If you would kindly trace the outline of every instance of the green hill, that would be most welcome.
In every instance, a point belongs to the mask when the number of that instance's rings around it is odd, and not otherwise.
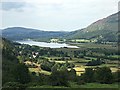
[[[2,30],[2,37],[7,38],[9,40],[17,40],[32,39],[36,39],[45,40],[43,39],[47,40],[45,39],[49,40],[51,38],[62,37],[69,32],[55,31],[46,31],[35,29],[20,27],[10,27],[12,28],[7,28]]]
[[[102,41],[110,41],[112,42],[117,41],[118,37],[120,33],[118,31],[118,22],[120,22],[120,18],[119,20],[118,15],[120,12],[116,13],[105,18],[99,20],[93,23],[87,27],[83,29],[75,31],[70,33],[66,38],[71,39],[82,39],[80,38],[89,39],[96,39]]]

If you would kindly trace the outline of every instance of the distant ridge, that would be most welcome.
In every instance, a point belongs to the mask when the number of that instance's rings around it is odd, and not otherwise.
[[[6,38],[10,40],[21,40],[30,38],[30,39],[45,38],[49,38],[62,37],[69,32],[64,32],[50,31],[44,31],[36,29],[27,28],[21,27],[10,27],[12,28],[7,28],[2,30],[2,34],[4,38]]]
[[[118,13],[116,13],[105,18],[99,20],[93,23],[87,27],[83,29],[78,30],[73,32],[71,32],[70,36],[65,37],[67,38],[72,39],[78,38],[77,39],[79,38],[90,39],[98,39],[102,41],[111,41],[113,42],[118,40],[118,37],[120,34],[118,31],[118,22],[120,22],[120,18],[118,18],[118,16],[120,13],[119,11]]]

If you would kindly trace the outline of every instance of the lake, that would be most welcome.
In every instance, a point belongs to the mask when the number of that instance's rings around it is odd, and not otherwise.
[[[44,42],[40,42],[29,40],[23,40],[19,41],[15,41],[21,44],[27,44],[33,46],[31,45],[41,46],[39,47],[44,47],[57,48],[61,48],[65,47],[70,48],[78,48],[80,47],[70,45],[65,43],[50,43]]]

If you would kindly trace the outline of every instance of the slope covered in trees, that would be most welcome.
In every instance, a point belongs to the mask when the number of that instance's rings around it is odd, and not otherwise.
[[[23,65],[25,64],[19,63],[19,62],[16,56],[16,50],[13,43],[3,38],[2,37],[2,42],[1,46],[2,50],[2,86],[6,88],[8,88],[8,86],[11,86],[13,89],[13,87],[18,86],[16,87],[21,87],[22,89],[22,86],[19,86],[19,85],[27,83],[30,81],[30,77],[29,72],[27,66]],[[12,87],[11,85],[12,85],[14,86]]]

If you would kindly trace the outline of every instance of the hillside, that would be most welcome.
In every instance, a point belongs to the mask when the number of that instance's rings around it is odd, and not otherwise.
[[[120,20],[118,17],[118,15],[120,12],[116,13],[105,18],[99,20],[93,23],[87,27],[83,29],[78,30],[71,32],[61,32],[53,31],[55,32],[51,31],[45,31],[34,29],[19,27],[15,27],[7,28],[3,30],[2,29],[2,33],[3,37],[4,37],[10,40],[21,40],[31,38],[29,39],[42,40],[42,41],[46,40],[46,41],[50,39],[51,38],[58,38],[75,39],[82,39],[97,40],[99,42],[114,42],[118,41],[118,38],[120,34],[118,31],[118,23]]]
[[[91,39],[95,39],[103,41],[117,41],[118,35],[119,35],[118,30],[118,23],[120,20],[118,19],[118,15],[120,12],[119,12],[117,13],[116,13],[112,15],[97,21],[93,23],[87,27],[83,29],[81,29],[73,32],[72,31],[70,35],[65,38],[71,39],[76,38],[78,39],[79,38]]]
[[[10,40],[19,40],[31,38],[32,39],[41,39],[39,38],[43,39],[47,38],[48,40],[48,38],[61,37],[68,32],[59,32],[49,31],[45,31],[34,29],[19,27],[13,27],[11,28],[7,28],[3,30],[2,29],[2,33],[3,37],[4,37]]]
[[[0,43],[1,44],[0,48],[2,49],[2,77],[3,75],[2,80],[2,84],[6,84],[5,83],[10,81],[14,81],[14,76],[12,71],[16,66],[18,63],[18,61],[15,55],[14,54],[13,49],[14,51],[14,45],[9,41],[3,38],[2,39],[2,43]]]
[[[2,38],[2,44],[0,41],[1,46],[0,47],[2,50],[2,90],[7,90],[11,87],[12,87],[11,90],[14,90],[12,89],[16,87],[19,88],[25,88],[22,86],[21,85],[29,82],[30,80],[29,72],[27,66],[26,67],[23,63],[19,63],[18,59],[16,53],[17,55],[17,49],[15,47],[14,43],[10,41],[5,39],[6,38]],[[17,89],[20,90],[25,90],[23,89]]]

